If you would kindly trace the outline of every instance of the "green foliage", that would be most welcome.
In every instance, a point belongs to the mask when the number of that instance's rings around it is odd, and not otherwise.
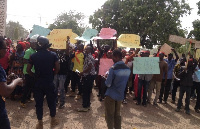
[[[23,39],[27,37],[28,35],[28,31],[24,28],[23,27],[19,22],[17,22],[9,21],[6,26],[6,36],[12,39],[17,40],[21,38],[23,38]]]
[[[48,28],[52,30],[55,29],[72,29],[74,33],[79,34],[77,35],[81,35],[85,29],[87,27],[83,25],[85,24],[82,23],[85,17],[82,13],[77,13],[74,11],[70,11],[68,12],[62,13],[56,18],[54,23],[49,25],[49,27]]]
[[[200,40],[200,20],[196,20],[192,22],[193,26],[193,30],[191,30],[188,36],[188,38],[197,39],[195,40]]]
[[[109,27],[117,30],[118,35],[125,33],[131,33],[140,35],[141,39],[141,45],[151,49],[155,45],[161,45],[165,43],[170,43],[168,42],[169,34],[184,36],[184,30],[179,29],[181,26],[179,18],[185,14],[189,14],[191,9],[189,5],[183,0],[108,0],[101,8],[97,10],[94,14],[90,16],[89,21],[95,29],[99,30],[103,27]]]

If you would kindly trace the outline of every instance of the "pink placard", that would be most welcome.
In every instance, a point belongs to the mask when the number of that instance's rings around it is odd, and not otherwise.
[[[113,65],[114,64],[112,59],[102,58],[100,60],[99,73],[99,75],[103,75],[102,76],[106,75],[106,72],[109,71],[109,70]]]
[[[109,28],[102,28],[99,34],[99,37],[103,39],[113,39],[114,35],[118,34],[117,33],[117,31],[113,29]]]

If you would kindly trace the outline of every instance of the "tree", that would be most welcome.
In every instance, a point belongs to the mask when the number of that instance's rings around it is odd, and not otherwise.
[[[17,40],[21,38],[27,38],[27,37],[29,33],[28,32],[19,22],[9,21],[6,26],[6,36],[12,39]]]
[[[73,11],[70,11],[67,13],[68,12],[62,13],[56,18],[54,23],[49,25],[49,27],[48,28],[52,30],[55,29],[72,29],[74,33],[79,34],[77,35],[81,35],[85,29],[86,27],[83,23],[83,21],[85,17],[82,13],[77,13]]]
[[[107,0],[101,8],[97,10],[94,14],[90,16],[89,21],[95,29],[99,30],[103,27],[109,27],[117,30],[118,36],[123,33],[132,33],[140,35],[141,39],[141,45],[148,47],[146,48],[151,48],[155,45],[161,45],[168,42],[169,34],[180,35],[185,31],[180,29],[181,26],[179,18],[185,14],[189,14],[191,9],[189,5],[183,0]]]
[[[191,30],[188,36],[188,38],[197,39],[195,40],[200,40],[200,20],[196,20],[192,22],[193,26],[193,30]]]

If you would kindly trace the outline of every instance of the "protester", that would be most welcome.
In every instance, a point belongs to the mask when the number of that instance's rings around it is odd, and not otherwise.
[[[23,79],[24,79],[23,68],[23,61],[25,46],[26,46],[23,42],[19,42],[17,46],[16,47],[16,51],[14,51],[10,58],[10,65],[11,63],[10,73],[14,73],[17,76]],[[23,89],[21,88],[23,87],[17,86],[16,88],[11,95],[11,100],[14,100],[21,97]]]
[[[44,96],[46,95],[48,106],[50,110],[51,122],[51,126],[53,127],[57,125],[59,123],[57,119],[55,118],[56,114],[56,95],[54,83],[53,84],[54,75],[58,73],[59,69],[59,61],[57,56],[56,53],[47,50],[51,45],[48,39],[44,37],[38,36],[37,41],[37,52],[31,55],[27,68],[27,71],[30,76],[35,77],[36,82],[33,90],[34,94],[34,98],[36,103],[35,108],[36,106],[36,113],[38,121],[38,123],[36,126],[36,128],[43,128],[43,119],[42,121],[43,115],[43,106]],[[34,65],[35,69],[35,73],[34,74],[31,70]],[[54,72],[53,70],[54,68]]]
[[[165,54],[161,52],[159,55],[160,62],[159,63],[160,70],[160,74],[154,74],[152,79],[151,82],[151,83],[148,89],[148,101],[146,102],[150,103],[152,94],[152,92],[155,86],[156,91],[156,95],[154,99],[153,104],[157,106],[157,101],[159,97],[160,94],[161,84],[163,76],[163,75],[165,76],[165,80],[164,84],[166,85],[167,79],[167,75],[168,67],[167,63],[163,60]]]
[[[8,85],[7,86],[6,74],[4,70],[0,64],[0,129],[10,129],[11,127],[10,128],[10,123],[8,118],[7,113],[5,106],[5,98],[3,97],[7,97],[12,93],[16,86],[21,84],[22,83],[22,79],[20,78],[18,78],[14,80]],[[0,58],[3,58],[5,56],[7,48],[6,45],[5,41],[1,38],[0,39]]]
[[[73,58],[74,62],[72,73],[71,83],[71,87],[72,91],[69,96],[72,97],[76,96],[75,99],[77,99],[77,100],[81,98],[82,92],[82,85],[80,80],[80,76],[78,75],[80,72],[84,72],[83,71],[84,60],[85,56],[83,52],[84,46],[83,44],[79,44],[77,49],[78,49],[77,51],[70,55],[70,58]],[[76,84],[78,84],[78,93],[77,96],[75,92],[76,86]]]
[[[105,118],[107,125],[108,129],[113,129],[113,128],[117,129],[121,129],[121,119],[120,110],[122,101],[124,98],[124,91],[126,87],[130,74],[130,69],[125,64],[122,60],[122,53],[118,50],[114,50],[113,53],[113,59],[114,65],[110,68],[108,76],[105,83],[108,88],[107,87],[105,102]]]
[[[147,105],[147,101],[146,103],[147,99],[147,92],[149,85],[150,81],[152,78],[152,74],[139,74],[138,77],[139,77],[138,92],[137,102],[136,105],[140,105],[141,103],[141,98],[142,94],[141,93],[143,88],[143,99],[142,104],[145,108]],[[150,51],[141,51],[141,54],[140,52],[141,57],[149,57],[150,53]]]
[[[172,53],[168,54],[168,59],[164,59],[164,61],[166,61],[168,65],[167,81],[165,85],[165,75],[163,78],[161,85],[161,87],[159,99],[159,103],[162,103],[163,95],[164,93],[164,101],[166,105],[167,101],[168,98],[171,85],[173,76],[173,70],[179,58],[178,54],[176,53],[175,49],[173,49],[171,50],[175,53],[176,59],[173,59],[173,55]]]
[[[186,65],[184,64],[186,63],[184,58],[181,58],[180,61],[180,63],[176,65],[173,71],[174,80],[173,84],[172,95],[172,101],[171,101],[174,105],[175,103],[175,101],[177,89],[180,85],[180,79],[179,75],[181,71],[181,67]]]
[[[27,67],[28,61],[31,55],[35,53],[36,52],[35,48],[36,49],[37,35],[35,35],[31,37],[30,42],[30,48],[25,51],[24,58],[23,63],[24,61],[23,73],[25,77],[25,83],[24,87],[23,96],[22,96],[20,105],[24,108],[26,107],[26,101],[30,102],[31,100],[31,95],[32,89],[34,85],[35,81],[34,83],[34,77],[30,76],[27,72]],[[31,69],[34,74],[35,72],[35,71],[34,67]]]
[[[186,67],[182,67],[181,72],[179,75],[180,77],[180,86],[179,97],[176,111],[179,112],[180,112],[180,110],[182,105],[182,101],[185,91],[186,93],[185,104],[185,108],[186,112],[185,113],[189,115],[190,114],[190,110],[189,106],[190,104],[190,100],[191,88],[193,84],[193,81],[192,76],[194,72],[193,61],[193,59],[189,59],[188,64],[187,63]]]
[[[91,106],[90,100],[90,96],[92,89],[93,84],[95,77],[96,72],[95,71],[95,65],[94,67],[95,61],[92,55],[91,54],[92,48],[91,46],[87,46],[86,49],[86,57],[84,63],[83,72],[82,72],[78,75],[82,76],[83,86],[83,95],[82,104],[83,108],[79,108],[78,111],[81,112],[88,112],[86,111],[90,110],[90,104]]]

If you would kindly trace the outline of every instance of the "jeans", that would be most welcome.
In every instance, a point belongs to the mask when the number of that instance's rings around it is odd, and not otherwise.
[[[113,128],[117,129],[121,129],[121,113],[120,115],[121,105],[122,101],[116,101],[110,97],[108,96],[106,96],[105,101],[105,118],[107,125],[108,129],[113,129]]]
[[[60,104],[64,104],[65,102],[65,89],[64,84],[66,79],[66,75],[56,75],[54,76],[54,80],[55,90],[56,94],[58,94],[58,90],[60,94]],[[58,101],[58,97],[57,95],[56,101],[57,103]]]
[[[137,101],[140,105],[141,101],[141,96],[142,88],[143,86],[143,100],[142,104],[146,105],[147,97],[147,92],[149,85],[149,81],[147,81],[139,79],[138,88],[138,96]]]
[[[164,95],[164,101],[167,101],[168,98],[171,85],[172,79],[167,79],[167,81],[166,85],[164,85],[165,81],[165,80],[164,78],[161,84],[161,86],[159,99],[162,103],[163,93]]]
[[[36,103],[35,108],[36,106],[36,112],[37,118],[38,120],[42,120],[43,116],[43,105],[44,97],[46,94],[47,103],[50,110],[50,115],[51,117],[55,117],[56,113],[56,96],[58,95],[56,95],[54,83],[48,82],[44,83],[46,82],[40,83],[41,82],[36,82],[36,84],[35,84],[33,92],[34,92],[34,98]]]
[[[175,101],[177,89],[180,85],[180,81],[178,81],[175,79],[173,84],[172,95],[172,100]]]
[[[23,103],[27,102],[25,101],[31,98],[31,91],[34,86],[34,82],[35,84],[34,80],[35,79],[31,76],[27,74],[25,74],[25,86],[22,88],[24,88],[23,95],[21,101]]]
[[[78,83],[78,87],[79,93],[77,94],[81,95],[82,93],[82,84],[80,80],[80,76],[78,75],[79,74],[73,71],[72,74],[71,82],[71,86],[72,92],[75,92],[76,86],[77,82]]]
[[[195,90],[196,88],[197,98],[195,108],[196,109],[200,109],[200,82],[194,82]]]
[[[154,101],[155,104],[157,104],[157,100],[158,100],[160,94],[161,82],[155,81],[156,80],[151,80],[151,82],[149,83],[151,83],[148,89],[148,100],[150,101],[151,100],[152,92],[155,86],[156,91],[156,95]]]
[[[4,113],[0,115],[0,129],[10,129],[10,123],[8,118],[6,109],[4,109]]]
[[[180,86],[180,89],[178,102],[177,106],[178,104],[177,109],[181,109],[182,104],[182,100],[185,92],[186,92],[185,105],[185,110],[188,110],[186,111],[190,110],[189,107],[190,101],[191,87],[187,86],[189,87],[184,86]]]
[[[82,100],[83,100],[82,104],[83,108],[87,108],[90,107],[90,103],[91,105],[90,100],[90,96],[92,89],[95,76],[93,75],[88,75],[85,77],[83,77],[83,93]]]

